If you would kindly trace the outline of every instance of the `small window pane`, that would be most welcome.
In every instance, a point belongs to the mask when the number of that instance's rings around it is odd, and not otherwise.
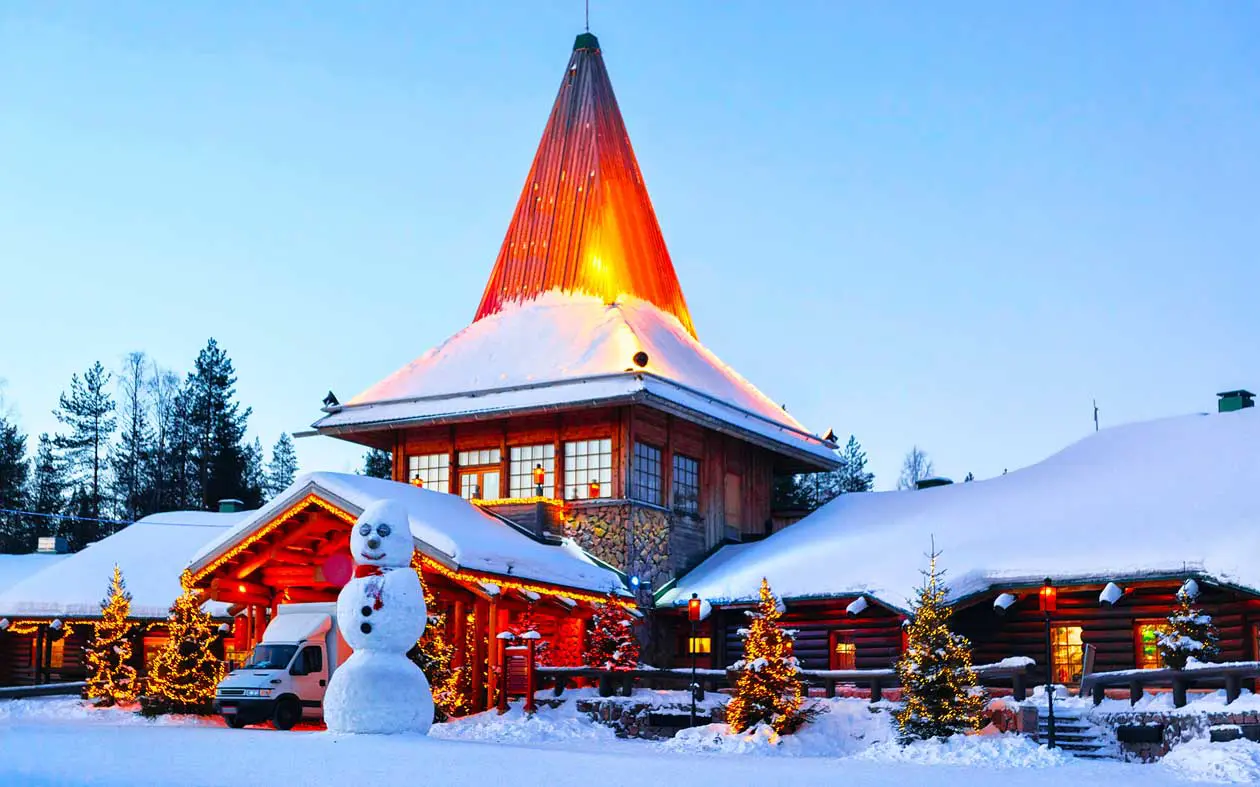
[[[514,446],[509,449],[509,496],[513,498],[529,498],[537,495],[537,486],[533,479],[534,469],[541,464],[544,472],[542,497],[551,498],[555,497],[555,447],[553,443],[527,446]]]
[[[657,505],[661,505],[661,482],[662,474],[660,449],[646,444],[635,442],[632,469],[632,497],[637,500]]]
[[[698,513],[699,485],[699,464],[698,460],[676,453],[673,457],[673,507],[680,511],[693,514]]]
[[[596,440],[582,440],[565,443],[564,491],[566,500],[612,497],[612,485],[611,438]]]
[[[408,457],[408,481],[429,490],[446,493],[450,491],[450,454],[438,454],[414,455]]]

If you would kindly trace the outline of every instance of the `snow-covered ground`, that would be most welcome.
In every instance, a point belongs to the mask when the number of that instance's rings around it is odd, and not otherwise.
[[[1156,766],[1074,760],[1015,736],[976,736],[901,748],[893,741],[885,713],[872,713],[863,701],[829,700],[830,711],[797,735],[775,743],[771,735],[729,736],[718,726],[699,728],[665,743],[621,740],[571,710],[571,703],[527,718],[516,708],[504,716],[489,713],[434,727],[431,736],[346,736],[311,730],[284,733],[264,728],[229,730],[215,719],[171,718],[149,721],[126,711],[89,709],[71,698],[0,701],[0,785],[204,785],[297,784],[307,787],[354,784],[503,784],[560,787],[583,785],[786,785],[843,783],[879,786],[924,783],[939,787],[995,787],[1106,783],[1111,787],[1153,787],[1204,781],[1260,783],[1260,746],[1246,742],[1185,744]]]

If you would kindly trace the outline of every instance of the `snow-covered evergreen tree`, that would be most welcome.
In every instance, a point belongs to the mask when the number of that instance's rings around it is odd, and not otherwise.
[[[26,458],[26,436],[21,433],[16,424],[0,410],[0,552],[23,553],[32,551],[36,545],[29,531],[27,518],[16,512],[25,510],[28,501],[27,490],[28,464]],[[7,509],[13,513],[7,513],[2,509]]]
[[[298,462],[293,442],[288,433],[282,433],[273,447],[270,462],[267,468],[266,477],[267,486],[266,495],[267,499],[274,497],[293,483],[298,471]]]
[[[587,639],[584,661],[588,667],[610,670],[624,670],[637,669],[639,665],[640,647],[635,631],[635,620],[618,598],[611,592],[605,602],[598,606],[592,620],[592,628]]]
[[[196,474],[192,480],[196,485],[199,507],[214,511],[219,500],[233,498],[242,500],[249,507],[258,505],[261,497],[261,447],[256,457],[257,467],[249,467],[251,447],[244,442],[250,408],[242,408],[236,400],[235,384],[237,380],[231,359],[212,337],[196,359],[193,371],[188,374],[185,384],[186,414],[190,435],[190,460]]]
[[[136,669],[131,665],[132,653],[131,639],[135,624],[129,620],[131,596],[127,591],[120,568],[115,565],[106,598],[101,603],[102,612],[100,621],[94,624],[94,633],[86,648],[88,674],[85,689],[86,696],[97,701],[98,705],[110,705],[134,701],[140,688]]]
[[[392,456],[390,452],[374,448],[366,452],[364,456],[364,465],[361,474],[370,477],[388,479],[392,478]]]
[[[949,630],[948,621],[952,611],[946,601],[949,590],[936,566],[938,554],[935,550],[929,556],[929,568],[924,574],[925,579],[917,594],[907,626],[907,645],[896,666],[902,691],[903,707],[893,712],[903,742],[919,739],[943,738],[979,729],[983,724],[986,699],[972,668],[971,645],[967,639]]]
[[[248,509],[260,505],[265,498],[268,480],[264,459],[264,451],[260,439],[255,438],[253,442],[245,446],[243,454],[244,460],[244,466],[240,498]]]
[[[1195,607],[1193,603],[1199,592],[1198,583],[1189,578],[1176,593],[1177,604],[1168,619],[1168,628],[1159,635],[1157,646],[1165,666],[1174,669],[1184,669],[1191,657],[1200,662],[1206,662],[1219,653],[1219,635],[1209,615]]]
[[[843,463],[842,467],[837,471],[839,478],[838,486],[841,493],[867,492],[873,488],[874,475],[866,470],[867,459],[866,454],[854,435],[851,434],[840,457]]]
[[[812,711],[803,708],[804,687],[799,674],[799,664],[793,653],[794,632],[778,625],[784,610],[763,577],[757,610],[744,613],[750,617],[750,625],[739,632],[744,639],[744,656],[730,668],[739,672],[732,698],[726,706],[726,722],[732,732],[741,732],[762,724],[767,724],[780,734],[791,734],[812,717]]]

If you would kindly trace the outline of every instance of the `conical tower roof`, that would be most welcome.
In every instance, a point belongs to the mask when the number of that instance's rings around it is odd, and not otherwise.
[[[587,33],[578,36],[543,136],[474,321],[499,312],[506,303],[530,300],[550,290],[585,293],[612,303],[622,294],[637,297],[676,317],[694,337],[695,330],[617,104],[595,35]]]

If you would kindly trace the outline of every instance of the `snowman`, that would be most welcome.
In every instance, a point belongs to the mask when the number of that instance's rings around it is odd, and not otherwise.
[[[356,521],[351,537],[350,547],[355,566],[354,576],[340,592],[337,604],[338,626],[346,642],[354,652],[332,675],[325,697],[325,720],[329,731],[343,733],[427,733],[434,714],[431,691],[422,670],[405,655],[422,635],[426,624],[426,611],[421,583],[411,564],[413,542],[406,511],[396,502],[382,501],[369,506]]]

